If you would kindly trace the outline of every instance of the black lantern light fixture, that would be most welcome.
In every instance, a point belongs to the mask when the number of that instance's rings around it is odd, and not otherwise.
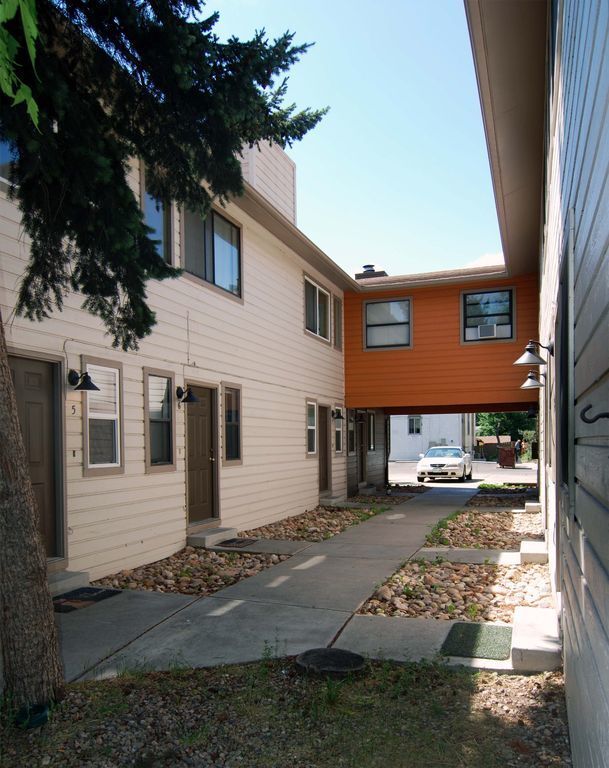
[[[99,387],[95,385],[87,371],[82,373],[70,368],[67,379],[69,384],[73,387],[74,391],[100,391]]]
[[[344,417],[341,409],[337,408],[331,412],[332,419],[337,420],[344,420]]]
[[[185,389],[179,386],[176,389],[176,395],[178,402],[178,408],[181,404],[185,404],[185,405],[199,402],[199,398],[192,392],[191,388],[187,386]]]
[[[525,381],[520,388],[523,389],[540,389],[544,387],[545,383],[540,380],[541,378],[545,379],[545,374],[537,373],[530,370]]]
[[[539,348],[546,349],[551,357],[553,354],[553,344],[550,342],[547,346],[542,344],[538,341],[533,340],[529,340],[522,355],[514,362],[514,365],[545,365],[548,363],[539,354]]]

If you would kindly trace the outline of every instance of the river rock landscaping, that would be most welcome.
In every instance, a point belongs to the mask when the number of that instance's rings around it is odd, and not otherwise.
[[[501,622],[512,623],[514,606],[552,607],[552,598],[547,565],[529,564],[514,566],[481,565],[419,560],[407,562],[382,585],[377,589],[375,593],[359,610],[359,614],[428,618],[447,620]]]
[[[534,485],[511,485],[481,484],[476,495],[471,498],[465,505],[471,507],[506,508],[504,509],[524,508],[525,502],[538,501],[538,488]]]
[[[444,546],[458,548],[477,548],[507,550],[518,550],[522,540],[544,540],[539,513],[514,513],[508,510],[487,512],[469,511],[459,511],[440,521],[426,538],[426,543],[430,546]]]
[[[198,549],[188,546],[175,554],[165,559],[138,568],[125,570],[98,580],[92,583],[97,586],[160,592],[169,592],[204,596],[209,595],[287,559],[288,555],[218,552]]]
[[[256,528],[240,532],[239,537],[317,542],[322,541],[340,533],[349,527],[365,521],[383,511],[382,507],[377,507],[368,496],[365,501],[369,506],[364,508],[350,509],[345,508],[320,506],[313,510]]]
[[[56,707],[48,723],[38,730],[20,731],[11,726],[8,710],[0,710],[0,768],[51,766],[57,768],[354,768],[533,768],[571,765],[562,677],[558,672],[524,676],[469,671],[432,664],[370,663],[362,675],[340,681],[298,674],[291,659],[228,667],[155,673],[132,672],[113,680],[70,684],[64,701]]]

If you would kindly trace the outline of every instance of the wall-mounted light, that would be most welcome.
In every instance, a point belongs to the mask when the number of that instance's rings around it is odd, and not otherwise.
[[[534,372],[530,370],[525,381],[521,386],[520,389],[539,389],[544,387],[545,383],[539,380],[542,378],[544,379],[546,378],[544,374]]]
[[[336,409],[331,412],[332,419],[337,420],[344,420],[344,417],[341,409]]]
[[[180,404],[188,404],[195,403],[199,402],[199,398],[193,393],[190,387],[183,388],[179,386],[176,389],[176,396],[178,400],[178,408]]]
[[[551,342],[546,346],[535,340],[529,340],[525,348],[525,352],[514,362],[514,365],[547,365],[546,361],[538,354],[539,347],[548,351],[549,355],[552,356],[554,347]]]
[[[74,391],[100,391],[99,387],[93,382],[88,372],[81,373],[73,369],[70,369],[67,377],[68,382],[74,389]]]

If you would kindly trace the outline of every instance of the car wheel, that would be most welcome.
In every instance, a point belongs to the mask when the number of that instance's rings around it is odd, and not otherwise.
[[[466,469],[464,466],[462,475],[458,479],[459,482],[464,482],[466,479]]]
[[[425,479],[423,476],[417,476],[417,482],[424,483]]]
[[[473,468],[471,468],[469,473],[466,477],[466,480],[471,481],[472,479]]]

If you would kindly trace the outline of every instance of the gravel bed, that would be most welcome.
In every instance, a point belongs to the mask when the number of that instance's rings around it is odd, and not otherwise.
[[[97,586],[160,592],[169,592],[196,595],[210,595],[225,587],[233,584],[287,559],[288,555],[211,552],[188,546],[168,558],[134,569],[124,570],[91,583]]]
[[[515,513],[500,510],[491,512],[462,511],[441,521],[426,538],[426,543],[431,546],[444,546],[458,548],[476,548],[510,550],[519,550],[521,540],[544,540],[539,513]]]
[[[243,531],[237,534],[241,537],[317,542],[328,539],[353,525],[358,524],[376,515],[382,510],[374,506],[368,496],[366,502],[372,506],[359,509],[346,509],[335,507],[326,507],[320,506],[313,510],[253,529]]]
[[[467,501],[466,506],[473,507],[502,507],[506,509],[524,508],[525,502],[538,501],[538,492],[537,488],[532,488],[527,490],[517,491],[509,490],[505,491],[490,489],[479,489],[477,493]]]
[[[445,620],[512,622],[514,607],[519,606],[552,607],[552,600],[548,566],[536,564],[509,566],[466,564],[442,562],[409,561],[388,579],[360,609],[359,614],[430,618]]]
[[[524,676],[469,671],[428,664],[370,664],[364,675],[338,682],[297,674],[290,659],[234,667],[126,675],[115,680],[69,684],[66,697],[43,728],[22,733],[9,727],[8,718],[0,713],[0,768],[204,768],[381,768],[420,768],[426,766],[440,768],[533,768],[571,765],[562,676],[558,672]]]
[[[413,497],[414,493],[410,492],[404,493],[396,492],[395,494],[385,495],[370,495],[362,494],[347,498],[347,503],[352,503],[376,505],[395,505],[403,503]]]

